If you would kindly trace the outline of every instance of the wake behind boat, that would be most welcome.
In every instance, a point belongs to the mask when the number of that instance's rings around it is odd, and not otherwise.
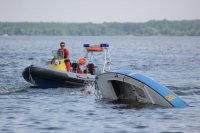
[[[72,71],[66,71],[66,68],[65,63],[63,57],[63,53],[57,52],[59,51],[54,51],[52,52],[54,57],[51,62],[51,68],[40,67],[35,65],[27,66],[29,67],[25,68],[22,74],[25,80],[29,82],[34,85],[38,86],[41,88],[48,88],[69,87],[81,87],[95,81],[95,77],[99,74],[104,72],[105,70],[110,69],[110,54],[108,49],[109,45],[107,44],[100,44],[96,45],[84,44],[84,48],[86,49],[86,53],[84,57],[79,59],[77,63],[77,61],[72,63]],[[104,55],[103,60],[102,67],[98,66],[99,64],[94,61],[95,56],[94,53],[99,53]]]

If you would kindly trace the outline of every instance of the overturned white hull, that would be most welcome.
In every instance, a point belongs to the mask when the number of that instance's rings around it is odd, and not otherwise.
[[[154,104],[166,107],[186,107],[187,105],[186,103],[175,94],[167,88],[159,84],[151,79],[140,74],[136,74],[131,71],[127,70],[118,70],[120,71],[115,71],[101,74],[96,77],[96,89],[99,91],[101,96],[106,99],[117,100],[128,100],[132,102]]]

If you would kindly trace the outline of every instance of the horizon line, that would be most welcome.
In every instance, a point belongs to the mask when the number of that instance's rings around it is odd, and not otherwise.
[[[113,21],[107,22],[106,21],[102,22],[70,22],[56,21],[0,21],[0,23],[88,23],[97,24],[112,23],[146,23],[152,21],[172,21],[170,22],[177,21],[191,21],[200,20],[200,19],[179,19],[175,20],[165,19],[153,19],[151,20],[138,22],[128,21],[121,22],[117,21]]]

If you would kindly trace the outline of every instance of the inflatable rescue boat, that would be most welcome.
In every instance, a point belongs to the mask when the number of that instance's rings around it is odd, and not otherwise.
[[[108,51],[109,45],[107,44],[100,44],[96,45],[84,44],[84,48],[86,49],[86,53],[84,57],[79,59],[80,60],[71,63],[72,70],[67,72],[66,67],[64,60],[64,54],[59,51],[53,51],[53,58],[51,61],[50,68],[40,67],[35,65],[31,65],[25,68],[22,74],[25,80],[36,86],[40,87],[41,88],[48,88],[69,87],[81,87],[86,85],[95,81],[95,77],[99,74],[104,72],[105,70],[110,69],[110,56],[109,49]],[[102,54],[103,52],[103,63],[101,64],[97,64],[94,60],[94,53],[98,53]],[[102,67],[98,66],[102,64]]]

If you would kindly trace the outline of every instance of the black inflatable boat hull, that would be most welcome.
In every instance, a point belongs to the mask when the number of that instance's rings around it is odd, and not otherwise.
[[[30,67],[25,68],[22,74],[25,80],[31,83],[40,87],[41,88],[50,88],[67,87],[81,87],[87,85],[87,84],[92,82],[95,80],[95,76],[93,75],[80,74],[71,72],[66,72],[54,70],[31,65]]]

